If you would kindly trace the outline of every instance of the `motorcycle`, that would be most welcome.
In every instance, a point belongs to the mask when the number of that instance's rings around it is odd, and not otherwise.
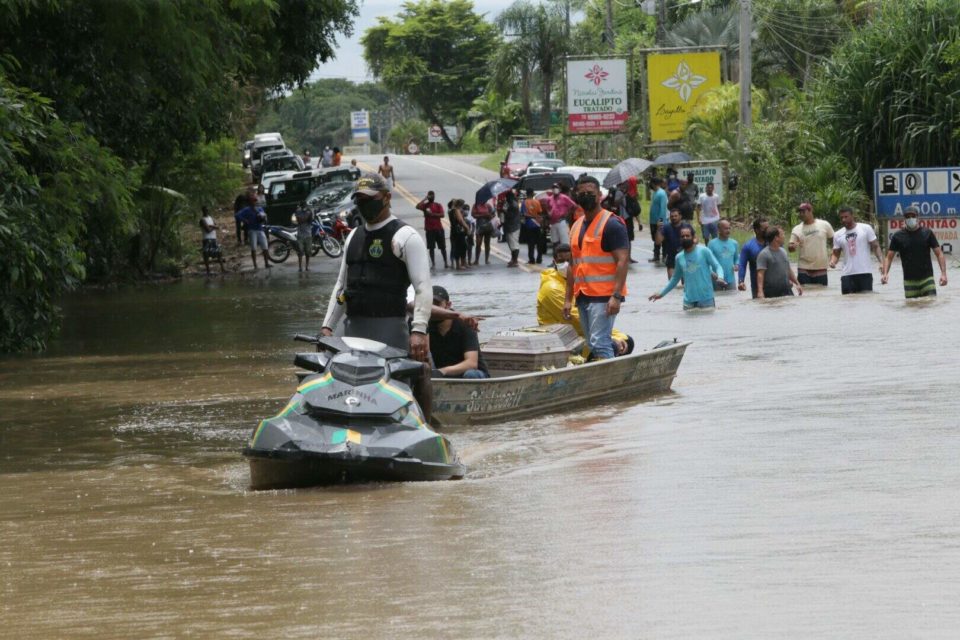
[[[267,256],[272,263],[284,263],[292,253],[297,253],[297,227],[285,227],[277,225],[269,225],[266,229],[269,238]],[[343,249],[342,243],[333,235],[333,229],[325,225],[314,215],[311,223],[312,237],[312,249],[309,256],[314,257],[322,250],[328,257],[336,258],[342,255]]]

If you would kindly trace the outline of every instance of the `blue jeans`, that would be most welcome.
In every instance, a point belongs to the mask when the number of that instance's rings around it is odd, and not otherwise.
[[[689,302],[685,301],[683,303],[683,310],[702,309],[711,309],[716,307],[714,298],[707,300],[693,301]]]
[[[579,297],[576,302],[579,313],[580,323],[587,341],[592,357],[596,359],[614,358],[615,354],[611,334],[617,314],[607,315],[607,302],[585,302]]]
[[[477,369],[469,369],[463,373],[461,377],[465,379],[482,379],[489,378],[489,375],[485,372],[481,370]]]

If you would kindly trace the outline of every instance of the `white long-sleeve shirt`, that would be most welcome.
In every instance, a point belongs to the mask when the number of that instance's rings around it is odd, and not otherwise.
[[[433,299],[429,260],[425,244],[417,231],[411,225],[404,225],[397,230],[392,239],[391,246],[394,255],[406,265],[409,278],[414,289],[414,309],[411,331],[426,333]],[[346,257],[350,243],[354,237],[356,230],[352,230],[344,243],[344,250],[337,281],[332,294],[322,326],[332,329],[341,321],[345,313],[345,305],[338,301],[345,289],[347,278],[347,266]],[[380,229],[396,218],[391,214],[386,220],[372,225],[364,223],[368,232]]]

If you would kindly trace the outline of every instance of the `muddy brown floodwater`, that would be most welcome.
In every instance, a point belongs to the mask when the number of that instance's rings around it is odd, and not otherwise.
[[[102,293],[88,292],[67,301],[64,334],[46,355],[0,359],[0,635],[11,638],[585,638],[951,638],[960,627],[960,438],[958,434],[958,298],[950,287],[935,301],[906,304],[898,279],[876,294],[842,299],[836,285],[795,299],[758,304],[739,296],[722,298],[716,314],[683,314],[678,292],[655,304],[644,301],[666,278],[643,261],[630,276],[631,293],[618,324],[648,347],[667,337],[693,340],[671,393],[644,401],[610,405],[518,422],[446,431],[470,464],[465,481],[374,485],[259,493],[247,492],[248,470],[239,452],[259,418],[273,414],[293,391],[291,334],[317,328],[330,283],[329,276],[287,274]],[[475,274],[437,276],[460,308],[486,314],[482,334],[533,322],[537,277],[496,264]]]

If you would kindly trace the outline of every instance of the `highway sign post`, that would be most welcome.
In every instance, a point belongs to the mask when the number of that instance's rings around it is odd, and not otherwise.
[[[888,220],[888,232],[893,233],[903,227],[903,210],[908,206],[915,206],[919,211],[920,224],[932,230],[946,253],[950,253],[958,241],[958,230],[960,226],[960,167],[922,167],[924,168],[880,169],[874,170],[874,199],[877,218]]]

